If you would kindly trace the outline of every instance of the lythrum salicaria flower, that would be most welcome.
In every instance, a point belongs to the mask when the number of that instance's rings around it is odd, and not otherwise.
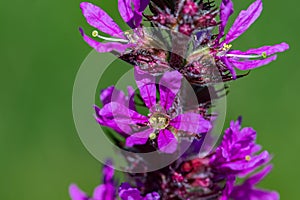
[[[162,199],[198,199],[209,200],[213,199],[230,200],[250,200],[259,199],[278,200],[279,195],[276,192],[263,190],[256,188],[255,185],[264,178],[267,173],[271,170],[271,166],[267,165],[271,158],[266,150],[259,154],[260,147],[255,143],[256,133],[251,127],[241,128],[241,119],[236,122],[232,121],[230,126],[225,132],[221,145],[209,154],[203,157],[199,155],[188,158],[182,162],[178,161],[173,165],[157,172],[148,172],[146,178],[143,175],[140,180],[138,175],[135,176],[138,182],[142,181],[144,186],[139,189],[146,192],[156,190],[162,197]],[[236,179],[247,177],[242,184],[237,184]],[[264,168],[259,173],[254,173],[262,167]]]
[[[267,64],[273,61],[277,58],[276,53],[285,51],[290,47],[285,43],[281,43],[276,45],[270,46],[265,46],[258,48],[254,49],[250,49],[244,52],[237,50],[231,49],[232,45],[230,43],[233,41],[246,31],[256,20],[260,15],[262,11],[262,0],[257,0],[249,6],[247,10],[242,10],[229,30],[227,34],[224,35],[224,30],[227,24],[228,20],[230,16],[233,12],[233,4],[231,0],[223,0],[221,4],[220,13],[220,18],[221,22],[219,26],[219,33],[216,42],[214,46],[215,51],[215,58],[222,61],[230,71],[233,77],[237,77],[234,68],[241,70],[250,70]],[[224,36],[225,37],[222,41],[221,39]]]
[[[113,51],[122,52],[126,50],[130,45],[131,39],[128,34],[124,33],[121,29],[107,13],[100,8],[96,6],[91,3],[86,2],[82,2],[80,5],[83,14],[89,24],[97,29],[102,32],[107,34],[112,37],[105,37],[100,35],[96,30],[92,32],[92,36],[93,36],[104,40],[108,42],[100,42],[91,38],[85,34],[81,27],[80,30],[84,40],[93,48],[99,52],[109,52]],[[145,9],[149,3],[149,0],[118,0],[118,6],[120,14],[129,27],[133,29],[139,27],[142,20],[142,13]],[[135,7],[132,10],[132,4]]]
[[[198,113],[188,112],[182,113],[172,112],[171,108],[180,89],[182,76],[177,71],[167,72],[161,77],[159,84],[159,101],[157,101],[156,94],[156,88],[155,77],[135,67],[135,79],[144,103],[148,109],[149,115],[145,116],[127,107],[122,103],[113,100],[109,103],[104,105],[103,109],[96,108],[96,119],[100,124],[114,129],[120,132],[120,129],[129,135],[126,139],[126,146],[131,147],[135,145],[144,145],[149,139],[156,142],[159,150],[166,153],[172,153],[176,151],[179,137],[192,137],[192,138],[201,133],[207,133],[211,128],[211,123],[205,119]],[[127,126],[136,127],[134,132]]]

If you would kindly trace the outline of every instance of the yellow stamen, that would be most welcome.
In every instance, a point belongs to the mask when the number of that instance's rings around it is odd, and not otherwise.
[[[156,139],[156,134],[155,133],[151,133],[149,136],[150,139],[152,140]]]
[[[92,30],[92,35],[93,37],[97,37],[98,35],[98,31],[94,30],[93,32]]]
[[[252,160],[251,159],[251,157],[252,156],[249,155],[245,156],[245,160],[248,161]]]
[[[267,56],[266,52],[264,52],[261,54],[264,59],[268,57]]]
[[[231,50],[229,49],[233,46],[230,44],[229,44],[224,43],[223,46],[222,50],[226,51]]]

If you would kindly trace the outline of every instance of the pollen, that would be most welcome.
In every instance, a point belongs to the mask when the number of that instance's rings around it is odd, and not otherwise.
[[[227,51],[231,49],[232,45],[230,44],[228,44],[224,43],[223,46],[222,50]]]
[[[151,133],[149,136],[150,139],[152,140],[156,139],[156,134],[155,133]]]
[[[245,160],[248,161],[252,160],[251,159],[251,157],[252,156],[249,155],[245,156]]]
[[[266,52],[264,52],[261,54],[263,58],[266,58],[267,56]]]
[[[93,32],[92,30],[92,35],[93,37],[97,37],[98,35],[98,31],[94,30]]]
[[[150,117],[149,121],[150,125],[155,129],[165,129],[169,124],[170,119],[165,115],[161,113],[155,113]]]

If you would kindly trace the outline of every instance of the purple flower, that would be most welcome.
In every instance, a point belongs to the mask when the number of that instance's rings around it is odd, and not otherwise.
[[[241,129],[241,118],[237,122],[232,121],[229,128],[224,133],[223,139],[220,145],[211,159],[210,164],[220,171],[227,175],[244,175],[254,170],[258,167],[266,163],[270,160],[270,154],[266,151],[259,153],[261,147],[255,143],[256,137],[256,132],[253,128],[248,127]]]
[[[125,95],[122,91],[115,89],[114,85],[109,87],[101,91],[100,95],[100,99],[104,106],[112,101],[125,105],[130,109],[135,111],[136,110],[134,102],[134,91],[132,87],[127,88],[128,92],[128,96]],[[117,124],[117,122],[113,119],[114,117],[115,116],[111,115],[113,113],[103,113],[100,115],[101,110],[98,106],[94,105],[95,113],[95,118],[96,120],[100,125],[107,126],[113,129],[117,132],[124,136],[128,135],[123,133],[132,132],[132,128],[127,124]]]
[[[220,42],[220,40],[224,35],[224,30],[228,20],[230,16],[233,12],[233,4],[231,0],[223,0],[221,5],[220,12],[220,16],[221,22],[219,28],[219,33],[215,47],[217,50],[216,54],[216,58],[224,63],[230,71],[233,77],[236,78],[236,73],[234,68],[241,70],[248,70],[256,68],[267,64],[275,60],[277,56],[273,54],[285,51],[289,48],[288,44],[284,43],[278,44],[271,46],[265,46],[258,48],[254,49],[250,49],[244,52],[237,50],[231,50],[231,46],[233,46],[229,44],[233,41],[246,31],[255,21],[260,15],[262,10],[262,0],[257,0],[249,6],[247,10],[242,10],[229,30],[224,40]]]
[[[227,183],[221,199],[222,200],[227,200],[231,199],[238,200],[255,200],[259,199],[268,200],[279,200],[279,195],[277,192],[273,191],[264,190],[256,188],[255,185],[259,183],[272,169],[272,165],[268,165],[264,169],[257,173],[252,175],[241,184],[239,185],[234,185],[235,181],[235,179],[230,179]]]
[[[99,35],[98,31],[93,31],[92,36],[109,41],[105,43],[94,40],[85,34],[82,28],[80,28],[80,33],[82,34],[83,38],[88,44],[99,52],[108,52],[112,51],[123,52],[130,46],[131,39],[129,38],[128,34],[124,33],[121,29],[107,13],[100,8],[96,6],[91,3],[86,2],[82,2],[80,5],[83,14],[89,24],[97,29],[102,32],[108,34],[113,38],[110,38]],[[149,3],[149,0],[119,0],[118,4],[120,15],[130,28],[134,29],[140,26],[142,19],[142,13],[145,9]],[[131,8],[133,3],[134,9]]]
[[[77,185],[73,184],[69,187],[69,192],[72,200],[115,200],[116,193],[114,180],[113,179],[114,171],[112,167],[111,169],[111,162],[107,162],[103,169],[103,184],[102,184],[95,188],[93,195],[93,197],[90,197],[80,190]]]
[[[172,111],[172,106],[181,86],[181,81],[182,77],[179,72],[175,71],[165,73],[160,80],[159,85],[159,102],[156,101],[156,90],[155,77],[135,67],[135,76],[137,85],[140,91],[140,94],[145,104],[149,111],[149,115],[147,116],[142,115],[132,109],[127,107],[122,103],[113,100],[111,103],[105,104],[102,109],[96,109],[98,118],[108,120],[100,123],[101,124],[110,127],[116,130],[119,128],[125,133],[129,134],[130,136],[126,138],[126,146],[131,147],[134,145],[144,145],[149,139],[153,141],[156,140],[157,144],[159,150],[166,153],[173,153],[177,148],[178,141],[177,137],[182,135],[188,137],[193,137],[198,134],[208,132],[211,127],[211,123],[203,118],[200,114],[190,112],[184,113],[180,113]],[[128,128],[129,125],[137,131],[132,132],[133,129]]]
[[[158,200],[160,199],[160,195],[156,192],[148,193],[145,197],[141,196],[141,192],[136,188],[132,188],[129,183],[122,183],[120,187],[119,188],[119,195],[122,200]]]

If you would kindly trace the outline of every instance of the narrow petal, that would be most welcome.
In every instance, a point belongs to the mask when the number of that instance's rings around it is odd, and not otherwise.
[[[112,103],[107,104],[100,110],[99,115],[107,118],[111,118],[113,119],[121,124],[131,124],[144,123],[148,121],[148,118],[134,111],[119,103],[115,102],[110,102]]]
[[[220,17],[221,23],[219,27],[219,40],[222,36],[223,38],[225,28],[227,24],[229,17],[233,14],[234,10],[233,8],[233,4],[231,0],[222,0],[222,2],[220,8]]]
[[[136,108],[134,100],[135,92],[135,90],[130,86],[127,87],[128,95],[128,99],[129,109],[136,111]]]
[[[289,45],[285,43],[281,43],[279,44],[278,44],[270,46],[265,46],[258,48],[254,49],[250,49],[244,52],[237,50],[233,50],[228,52],[229,54],[244,55],[262,55],[264,53],[267,55],[265,56],[269,56],[279,52],[283,52],[289,49]]]
[[[178,92],[181,86],[181,82],[182,76],[178,71],[170,71],[172,72],[168,72],[164,73],[161,79],[159,84],[160,98],[160,102],[161,106],[165,108],[167,110],[171,107]]]
[[[266,65],[275,60],[276,60],[277,56],[275,55],[270,57],[269,57],[265,59],[259,60],[250,60],[240,61],[232,58],[228,58],[228,61],[238,69],[241,70],[248,70],[260,67],[264,65]]]
[[[230,43],[246,31],[252,24],[260,15],[262,11],[262,2],[261,0],[257,0],[249,6],[247,10],[245,10],[241,11],[237,18],[228,32],[226,36],[225,43]]]
[[[234,187],[235,179],[235,177],[233,176],[229,176],[227,179],[226,183],[225,188],[222,193],[222,195],[220,199],[221,200],[229,200],[230,194],[232,191]]]
[[[107,88],[102,90],[100,93],[100,99],[103,105],[107,104],[113,101],[114,102],[122,103],[126,101],[125,94],[120,90],[115,89],[115,87],[113,86],[111,86]],[[114,99],[111,98],[114,97]]]
[[[134,6],[134,10],[137,12],[138,12],[142,13],[146,8],[149,4],[150,2],[150,0],[132,0]]]
[[[107,183],[111,182],[109,183],[113,182],[114,170],[113,165],[111,160],[107,160],[105,163],[105,165],[103,167],[103,183]]]
[[[252,188],[248,186],[242,185],[240,186],[236,186],[230,196],[230,199],[239,200],[279,200],[280,198],[278,193],[274,191],[270,191],[253,188]]]
[[[265,163],[265,162],[269,160],[269,156],[270,156],[268,152],[267,151],[263,151],[262,153],[256,156],[253,156],[250,161],[246,161],[245,159],[240,160],[226,163],[222,165],[223,170],[224,168],[229,169],[238,173],[239,171],[250,170],[255,168]]]
[[[150,2],[150,0],[132,0],[134,7],[134,21],[135,25],[134,29],[135,28],[139,27],[142,21],[143,16],[143,12],[149,4]]]
[[[70,185],[69,189],[69,193],[72,200],[84,200],[88,199],[88,196],[81,190],[80,189],[77,185],[73,184],[71,185]]]
[[[132,129],[129,124],[125,125],[117,124],[117,122],[116,121],[112,119],[108,116],[108,118],[105,117],[107,116],[103,116],[99,114],[101,110],[99,107],[95,106],[94,105],[95,112],[96,114],[94,116],[96,120],[100,125],[108,127],[114,130],[119,133],[123,136],[126,137],[129,132],[130,134],[132,131]],[[126,134],[123,133],[128,133]]]
[[[79,28],[80,32],[83,37],[83,38],[87,44],[91,46],[93,48],[100,53],[115,51],[120,52],[118,53],[123,53],[126,49],[130,47],[131,46],[127,44],[123,44],[115,42],[108,42],[104,43],[96,41],[89,37],[85,34],[82,28]]]
[[[119,12],[124,21],[128,24],[128,26],[132,28],[136,28],[136,26],[134,24],[134,13],[131,6],[131,0],[118,0],[118,6]]]
[[[230,72],[232,76],[233,79],[236,79],[237,76],[235,70],[233,66],[229,61],[227,57],[221,57],[221,60],[226,66]]]
[[[115,37],[122,38],[126,38],[122,35],[122,31],[120,28],[108,14],[100,8],[90,3],[86,2],[81,2],[80,7],[84,16],[89,24],[94,27],[103,32]]]
[[[270,171],[271,171],[273,167],[272,165],[269,165],[264,168],[264,169],[257,173],[253,175],[248,179],[246,181],[247,184],[254,185],[258,184],[258,183],[264,179],[266,175],[268,175]]]
[[[107,104],[101,109],[97,109],[97,107],[95,108],[96,114],[95,118],[100,125],[106,126],[115,130],[120,133],[125,133],[129,134],[132,132],[131,125],[139,124],[143,124],[147,122],[148,118],[134,111],[119,103],[115,102],[112,102]]]
[[[115,200],[115,194],[116,192],[113,184],[102,184],[95,188],[93,195],[93,198],[91,199],[96,200]]]
[[[126,146],[131,147],[134,145],[142,145],[146,143],[149,138],[149,136],[154,130],[150,128],[145,130],[144,130],[140,132],[135,133],[126,139]]]
[[[125,95],[123,91],[117,89],[113,86],[110,86],[100,91],[100,99],[103,105],[103,106],[111,102],[116,102],[124,105],[129,107],[129,109],[136,111],[134,100],[134,89],[130,86],[127,87],[128,95],[128,96]]]
[[[119,195],[121,199],[122,200],[141,200],[143,199],[141,195],[140,196],[140,191],[136,188],[130,188],[132,187],[125,189],[120,189],[119,191]]]
[[[175,152],[177,148],[178,142],[176,138],[172,132],[166,129],[162,129],[164,130],[161,130],[158,136],[157,143],[158,141],[158,147],[161,152],[168,153],[173,153]]]
[[[160,200],[160,196],[157,192],[154,192],[150,193],[146,194],[146,196],[142,199],[145,200]]]
[[[140,91],[140,94],[144,101],[144,102],[149,109],[151,109],[155,104],[156,106],[156,92],[155,77],[150,74],[150,73],[140,70],[136,65],[135,70],[135,79],[138,87]]]
[[[170,125],[179,130],[181,130],[189,132],[198,134],[199,133],[204,133],[208,132],[211,128],[212,127],[211,123],[207,120],[204,119],[200,114],[194,113],[186,113],[184,114],[178,115],[178,116],[170,121]]]

